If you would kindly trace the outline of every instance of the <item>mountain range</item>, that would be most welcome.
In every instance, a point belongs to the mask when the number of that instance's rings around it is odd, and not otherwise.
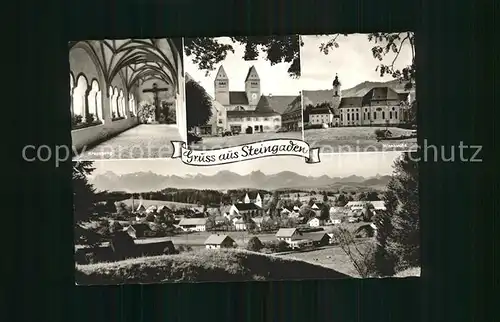
[[[285,171],[270,175],[265,174],[260,171],[254,171],[246,175],[242,175],[225,170],[212,175],[188,175],[183,177],[175,175],[162,175],[151,172],[141,172],[119,175],[111,171],[88,178],[97,190],[136,192],[157,191],[167,188],[188,189],[211,189],[215,190],[242,189],[263,189],[268,190],[287,189],[343,189],[343,187],[356,187],[380,189],[384,187],[389,180],[390,176],[383,176],[379,175],[369,178],[353,175],[346,177],[331,177],[324,175],[319,177],[305,176],[289,171]]]

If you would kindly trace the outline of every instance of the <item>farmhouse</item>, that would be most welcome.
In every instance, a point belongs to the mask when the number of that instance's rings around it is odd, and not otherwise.
[[[207,250],[208,249],[233,248],[235,246],[236,242],[230,237],[228,235],[212,234],[207,239],[204,243]]]
[[[315,107],[310,110],[309,115],[309,122],[312,124],[329,124],[333,123],[334,116],[334,112],[333,111],[330,107],[326,106],[322,106],[320,107]]]
[[[315,218],[310,219],[307,224],[311,227],[318,227],[324,225],[324,221],[319,219],[320,218],[315,217]]]
[[[130,236],[135,239],[140,238],[144,238],[146,233],[147,232],[151,231],[151,229],[149,225],[145,223],[139,223],[141,224],[136,224],[130,225],[124,228],[123,227],[123,231],[127,233]]]
[[[276,238],[280,241],[284,241],[288,243],[291,243],[293,239],[294,240],[301,239],[299,231],[295,228],[280,228],[276,234]]]
[[[244,230],[248,229],[247,228],[246,224],[243,219],[240,218],[235,221],[234,222],[235,229],[239,231]]]
[[[179,227],[185,231],[206,231],[206,223],[207,219],[205,218],[183,218],[179,223]]]
[[[385,204],[384,201],[380,200],[378,201],[349,201],[345,206],[345,208],[347,208],[351,210],[362,210],[368,204],[374,205],[373,206],[375,210],[386,210]]]

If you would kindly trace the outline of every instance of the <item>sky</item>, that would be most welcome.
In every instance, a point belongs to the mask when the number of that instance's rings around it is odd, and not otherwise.
[[[199,70],[197,65],[193,63],[191,57],[184,55],[184,60],[185,72],[189,74],[204,87],[207,92],[213,97],[214,95],[214,80],[220,65],[223,65],[229,79],[229,91],[245,91],[244,81],[250,67],[254,64],[261,80],[261,94],[266,95],[270,94],[277,95],[298,95],[301,90],[300,80],[291,78],[288,73],[289,63],[281,63],[271,66],[270,62],[264,59],[264,55],[262,52],[257,61],[247,61],[243,60],[244,50],[244,46],[237,43],[233,43],[229,37],[218,37],[217,39],[220,43],[231,44],[235,51],[234,53],[228,52],[226,59],[217,65],[214,71],[210,72],[209,76],[205,76],[205,70]]]
[[[321,162],[314,164],[306,164],[304,159],[300,157],[286,156],[267,157],[258,159],[217,166],[208,166],[202,167],[186,165],[178,159],[116,160],[100,160],[94,162],[95,172],[91,175],[96,175],[111,171],[119,175],[137,172],[146,172],[150,171],[162,175],[176,175],[181,176],[201,174],[206,175],[213,175],[220,171],[226,170],[243,175],[259,170],[266,174],[273,174],[284,171],[291,171],[302,175],[318,177],[324,175],[332,177],[346,177],[352,175],[368,177],[378,175],[390,175],[393,170],[392,166],[395,159],[400,156],[401,152],[392,152],[376,152],[333,154],[320,154]]]
[[[390,66],[396,54],[388,52],[383,61],[373,58],[371,49],[376,43],[368,41],[367,34],[351,34],[347,36],[340,36],[337,38],[338,48],[332,48],[327,56],[319,50],[320,45],[333,37],[328,35],[317,36],[313,35],[301,36],[304,44],[301,48],[301,82],[304,90],[314,90],[331,89],[335,74],[337,73],[343,89],[349,89],[365,81],[369,81],[380,82],[392,80],[392,76],[388,76],[380,77],[380,73],[375,70],[376,66],[382,63]],[[395,68],[399,69],[411,63],[411,47],[406,45],[402,49],[400,55],[395,63]]]

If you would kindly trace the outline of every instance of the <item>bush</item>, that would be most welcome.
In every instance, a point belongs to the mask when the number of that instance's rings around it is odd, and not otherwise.
[[[263,245],[263,249],[267,249],[271,251],[272,253],[288,251],[289,250],[289,246],[288,245],[285,241],[268,241],[270,242],[265,242]]]
[[[176,251],[177,249],[177,253],[184,252],[192,251],[192,247],[188,245],[178,245]]]
[[[247,248],[248,250],[252,251],[256,251],[256,252],[260,251],[263,247],[263,245],[259,238],[255,237],[253,237],[248,241]]]

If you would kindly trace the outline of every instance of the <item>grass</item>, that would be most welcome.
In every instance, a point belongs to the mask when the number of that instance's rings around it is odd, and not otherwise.
[[[220,136],[216,137],[204,137],[202,141],[192,144],[192,148],[198,150],[216,149],[226,147],[230,147],[235,146],[267,140],[274,139],[295,139],[302,140],[302,131],[297,132],[282,132],[278,133],[274,132],[264,133],[244,134],[240,134],[232,136],[228,136],[224,137]]]
[[[419,267],[413,267],[415,268],[410,268],[400,272],[399,272],[393,276],[395,277],[420,277],[421,275],[421,268]]]
[[[353,277],[360,277],[350,259],[339,246],[327,246],[316,250],[305,252],[300,252],[288,253],[284,255],[278,255],[281,257],[304,261],[314,264],[318,264],[331,269]],[[363,245],[365,245],[367,240],[360,240],[358,247],[362,250]]]
[[[374,132],[378,129],[384,130],[387,127],[336,127],[338,128],[316,129],[304,130],[304,139],[313,147],[320,147],[321,153],[352,152],[400,151],[412,150],[416,149],[417,140],[416,138],[401,140],[385,140],[378,143]],[[412,134],[413,130],[389,127],[393,137]]]
[[[117,262],[82,265],[76,265],[76,283],[81,285],[143,283],[192,282],[209,282],[281,280],[330,279],[348,278],[351,277],[327,267],[298,260],[271,255],[266,255],[239,249],[229,249],[213,250],[202,249],[175,255],[168,255],[130,259]]]

